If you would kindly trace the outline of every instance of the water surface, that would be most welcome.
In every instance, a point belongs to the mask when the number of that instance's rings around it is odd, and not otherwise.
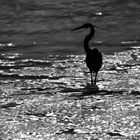
[[[82,42],[85,35],[86,31],[70,32],[71,29],[84,23],[89,22],[102,27],[106,28],[106,30],[96,30],[95,40],[92,40],[91,46],[98,46],[102,52],[107,52],[111,50],[118,51],[128,48],[131,46],[139,46],[140,22],[139,15],[140,17],[140,4],[138,0],[128,1],[113,0],[99,1],[94,0],[94,1],[89,0],[85,1],[81,0],[72,0],[65,2],[61,0],[55,1],[57,0],[37,0],[39,1],[31,0],[27,1],[19,0],[11,1],[1,1],[0,8],[0,31],[1,35],[0,39],[1,45],[1,52],[5,51],[12,52],[21,53],[30,57],[40,57],[40,58],[44,57],[49,53],[57,54],[72,53],[70,54],[77,53],[75,54],[83,53],[83,46]],[[10,45],[7,43],[13,43]]]
[[[0,3],[0,139],[5,140],[25,139],[29,140],[72,139],[91,139],[106,139],[111,140],[120,139],[125,140],[140,139],[140,101],[139,103],[140,95],[140,42],[140,2],[137,0],[105,0],[93,0],[73,0],[67,1],[57,0],[30,0],[26,1],[20,0],[1,0]],[[97,30],[94,38],[89,45],[96,46],[103,53],[103,65],[98,74],[97,83],[99,90],[95,90],[90,84],[90,74],[85,63],[85,56],[83,48],[83,40],[88,31],[83,30],[75,32],[71,32],[70,30],[86,22],[90,22],[94,24],[105,28],[107,30]]]

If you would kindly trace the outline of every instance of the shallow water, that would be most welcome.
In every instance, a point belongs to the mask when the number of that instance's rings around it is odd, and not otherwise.
[[[140,133],[139,129],[140,123],[140,104],[139,100],[140,96],[140,57],[139,59],[140,49],[133,49],[127,51],[115,53],[110,55],[103,55],[104,61],[103,66],[98,75],[97,85],[100,91],[91,88],[90,81],[90,75],[84,62],[85,56],[83,55],[68,55],[64,56],[60,55],[49,55],[46,60],[37,60],[29,59],[31,60],[24,59],[22,55],[10,54],[2,57],[0,74],[1,80],[1,92],[0,96],[1,100],[0,105],[0,113],[1,139],[38,139],[42,140],[51,139],[116,139],[140,139]]]
[[[1,0],[0,3],[0,34],[0,103],[0,139],[5,140],[27,139],[28,140],[37,139],[41,140],[60,139],[112,139],[140,139],[140,101],[140,56],[139,42],[140,28],[139,24],[140,22],[139,16],[140,2],[136,0],[127,0],[122,1],[118,0],[94,1],[89,0],[85,1],[81,0],[77,1],[73,0],[66,2],[59,0],[28,0],[27,2],[22,0]],[[91,41],[91,46],[97,46],[99,50],[103,53],[103,65],[98,75],[97,85],[99,89],[91,87],[90,82],[90,75],[85,63],[85,58],[82,41],[87,31],[70,32],[71,29],[86,22],[90,22],[105,28],[107,30],[97,30],[94,40]]]
[[[45,59],[26,59],[22,55],[10,53],[9,54],[1,56],[0,69],[1,84],[5,81],[8,82],[13,83],[24,89],[24,86],[30,89],[34,88],[38,89],[39,88],[44,89],[42,88],[54,89],[57,91],[61,91],[61,88],[67,90],[66,88],[73,88],[77,90],[85,87],[87,83],[90,83],[90,74],[88,69],[85,63],[85,55],[50,55]],[[99,87],[101,89],[112,89],[114,90],[123,89],[127,91],[132,90],[136,90],[136,85],[139,91],[139,88],[137,84],[137,81],[139,85],[139,64],[140,60],[139,55],[140,52],[138,48],[126,51],[112,54],[108,55],[103,54],[103,65],[98,75]],[[131,83],[134,87],[131,89]],[[113,81],[113,86],[112,84]],[[114,84],[115,81],[115,86]]]

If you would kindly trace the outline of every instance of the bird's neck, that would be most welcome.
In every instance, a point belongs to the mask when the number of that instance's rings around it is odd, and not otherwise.
[[[95,33],[94,27],[92,27],[91,26],[89,35],[86,36],[84,40],[84,49],[86,53],[90,52],[91,48],[90,50],[89,43],[90,39],[91,40]]]

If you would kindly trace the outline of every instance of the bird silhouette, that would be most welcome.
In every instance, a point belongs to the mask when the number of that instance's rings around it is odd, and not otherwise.
[[[98,72],[102,66],[103,61],[102,59],[102,55],[97,48],[95,48],[91,49],[89,46],[89,42],[95,34],[95,27],[97,28],[101,28],[99,27],[98,27],[89,23],[87,23],[79,27],[73,29],[72,31],[78,30],[83,28],[87,29],[88,28],[90,29],[90,33],[85,37],[84,42],[84,49],[86,53],[86,64],[89,69],[91,76],[91,84],[93,87],[93,71],[95,74],[94,84],[96,85],[97,77]]]

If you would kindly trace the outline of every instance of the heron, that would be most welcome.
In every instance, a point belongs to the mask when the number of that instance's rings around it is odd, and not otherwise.
[[[85,37],[84,42],[84,49],[86,54],[86,58],[85,61],[88,68],[90,72],[91,80],[91,84],[93,87],[93,71],[95,74],[94,83],[96,86],[97,76],[98,72],[102,66],[103,61],[102,58],[102,54],[95,46],[92,50],[89,46],[89,42],[95,34],[95,27],[97,28],[101,28],[89,23],[87,23],[79,27],[72,29],[72,31],[78,30],[83,28],[87,29],[88,28],[90,29],[90,33]]]

